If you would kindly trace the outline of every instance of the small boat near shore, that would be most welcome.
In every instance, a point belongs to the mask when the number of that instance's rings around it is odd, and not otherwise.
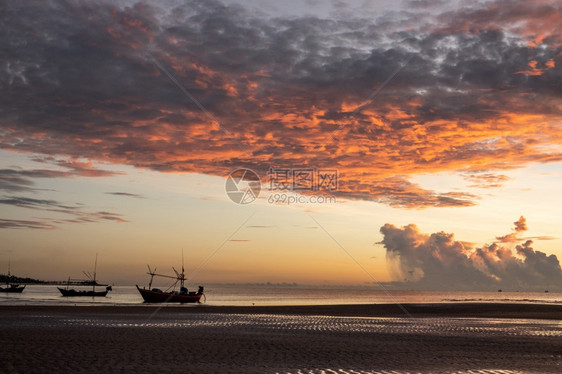
[[[156,267],[153,272],[149,265],[147,265],[149,272],[147,273],[151,276],[148,288],[149,289],[141,288],[136,284],[137,289],[146,303],[199,303],[202,297],[204,297],[204,287],[200,285],[197,291],[189,291],[185,286],[185,274],[183,264],[182,267],[182,272],[180,273],[174,268],[172,268],[176,274],[176,276],[165,275],[156,273]],[[154,276],[175,279],[176,281],[166,291],[156,288],[152,288],[152,284]],[[180,284],[179,291],[174,290],[178,283]]]
[[[9,293],[22,293],[26,286],[27,285],[23,285],[21,286],[18,284],[11,284],[9,283],[5,286],[7,287],[0,287],[0,292]]]
[[[11,275],[10,272],[10,262],[8,262],[8,271],[6,279],[6,287],[0,287],[0,292],[9,293],[22,293],[26,286],[27,285],[22,285],[12,282],[12,279],[16,279],[16,277]]]
[[[103,291],[95,291],[95,285],[93,290],[79,290],[64,288],[57,287],[60,292],[61,292],[62,296],[68,297],[77,296],[103,297],[105,297],[112,288],[111,286],[106,286],[106,289]]]
[[[112,286],[103,284],[98,284],[96,279],[97,261],[97,253],[95,262],[93,275],[88,272],[83,272],[89,280],[74,280],[69,277],[67,283],[66,288],[57,287],[57,288],[63,297],[104,297],[112,290]],[[76,290],[70,287],[71,281],[73,285],[77,282],[82,285],[92,285],[92,290]],[[105,290],[101,291],[96,291],[96,286],[105,286]]]

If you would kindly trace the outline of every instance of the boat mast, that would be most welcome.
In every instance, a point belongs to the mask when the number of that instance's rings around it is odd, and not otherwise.
[[[168,288],[176,287],[178,280],[180,283],[180,291],[183,287],[184,289],[185,282],[185,278],[184,257],[183,248],[182,250],[182,264],[181,273],[179,272],[172,266],[173,271],[175,272],[176,276],[172,276],[161,274],[156,273],[156,269],[155,267],[154,272],[148,264],[147,263],[148,270],[149,270],[147,274],[151,276],[149,283],[149,287],[148,285],[149,290],[152,289],[152,284],[154,276],[158,276],[167,278],[176,279],[176,282],[171,286]]]
[[[95,292],[96,281],[96,277],[97,263],[98,253],[96,253],[95,263],[93,277],[93,292]]]
[[[185,274],[184,267],[184,252],[182,247],[182,265],[181,282],[181,286],[180,291],[182,287],[183,289],[184,287]]]
[[[154,273],[156,272],[156,266],[153,272],[148,264],[147,265],[147,266],[149,270],[148,274],[151,275],[151,276],[148,289],[152,289],[152,284],[154,276],[158,274]]]

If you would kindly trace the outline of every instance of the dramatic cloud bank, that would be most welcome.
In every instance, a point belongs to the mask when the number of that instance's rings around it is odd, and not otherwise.
[[[440,232],[429,235],[421,233],[415,225],[411,224],[402,228],[398,228],[390,224],[385,224],[380,230],[384,237],[382,243],[386,249],[386,257],[389,265],[397,278],[402,280],[394,284],[418,289],[491,290],[502,289],[511,291],[524,290],[540,291],[547,290],[562,290],[562,271],[557,256],[532,249],[533,240],[517,237],[527,229],[523,216],[518,221],[514,222],[514,233],[498,238],[502,243],[504,238],[509,237],[509,242],[514,242],[518,239],[523,241],[512,250],[495,243],[476,248],[470,243],[455,240],[453,234]]]
[[[9,0],[3,2],[0,62],[0,149],[72,160],[85,159],[130,165],[165,172],[193,172],[224,176],[234,168],[249,167],[264,175],[269,167],[328,167],[340,170],[340,194],[349,198],[372,200],[399,207],[413,208],[474,205],[478,197],[467,191],[431,191],[411,182],[412,175],[445,171],[460,172],[478,187],[497,187],[507,180],[502,171],[535,162],[561,161],[562,27],[559,1],[512,1],[470,2],[456,10],[436,11],[431,2],[413,2],[411,7],[374,18],[260,17],[240,6],[229,6],[216,1],[186,1],[167,8],[155,1],[124,4],[111,1],[79,2],[55,1],[24,2]],[[44,176],[44,171],[3,170],[0,174],[0,186],[10,192],[32,189],[30,178]],[[84,165],[69,165],[77,173],[84,173]]]

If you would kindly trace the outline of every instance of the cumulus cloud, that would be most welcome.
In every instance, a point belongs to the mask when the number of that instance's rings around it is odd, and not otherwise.
[[[471,243],[455,240],[454,235],[443,232],[434,233],[429,235],[420,232],[416,225],[411,224],[402,228],[386,223],[380,230],[383,235],[382,243],[386,250],[386,259],[397,280],[396,285],[422,289],[483,290],[494,290],[499,288],[511,290],[528,290],[541,291],[547,289],[562,290],[562,272],[559,261],[555,255],[550,255],[532,248],[533,240],[526,240],[515,246],[514,251],[497,243],[476,247]],[[516,233],[525,231],[527,226],[522,216],[516,223]]]
[[[9,0],[3,3],[4,20],[0,59],[0,145],[1,149],[75,159],[98,160],[167,172],[193,172],[225,176],[234,168],[249,167],[265,175],[269,167],[327,167],[340,169],[342,197],[377,201],[405,208],[464,206],[476,204],[477,196],[464,192],[426,190],[409,181],[414,174],[447,171],[501,171],[534,162],[561,161],[562,114],[558,103],[562,94],[560,10],[555,1],[496,1],[472,3],[459,10],[446,11],[426,19],[408,11],[390,13],[379,19],[361,18],[350,20],[313,17],[261,18],[241,6],[225,5],[218,1],[186,1],[167,8],[154,1],[119,4],[111,1],[25,3]],[[12,175],[0,180],[0,187],[14,191],[30,189],[29,177]],[[95,177],[99,172],[79,164],[59,164],[74,172]],[[153,63],[156,59],[199,104],[189,98]],[[440,1],[413,1],[412,6],[422,10],[437,5]],[[365,100],[385,84],[373,100]],[[394,77],[397,66],[404,66]]]

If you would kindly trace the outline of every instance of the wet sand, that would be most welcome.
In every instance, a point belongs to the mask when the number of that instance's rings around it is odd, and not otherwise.
[[[202,305],[170,306],[63,306],[0,306],[0,373],[147,373],[151,372],[172,373],[449,373],[562,373],[562,306],[521,304],[410,304],[404,305],[413,318],[409,317],[395,305],[288,306],[268,307],[221,307]]]

